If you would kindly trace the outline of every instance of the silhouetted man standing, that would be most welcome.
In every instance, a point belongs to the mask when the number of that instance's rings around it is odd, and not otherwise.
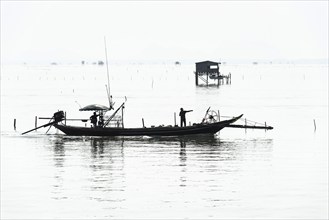
[[[183,123],[185,128],[186,125],[186,119],[185,114],[188,112],[194,111],[192,110],[188,110],[186,111],[182,108],[180,108],[180,112],[179,115],[181,119],[181,127],[183,127]]]

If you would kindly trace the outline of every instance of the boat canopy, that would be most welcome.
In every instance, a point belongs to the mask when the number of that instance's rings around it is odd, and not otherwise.
[[[111,110],[107,107],[102,105],[96,104],[90,104],[92,105],[88,105],[78,110],[81,111],[106,111]]]

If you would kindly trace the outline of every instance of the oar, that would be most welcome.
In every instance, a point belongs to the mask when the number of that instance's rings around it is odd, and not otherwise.
[[[42,125],[33,129],[27,131],[21,134],[23,135],[30,132],[38,129],[44,127],[50,126],[56,123],[58,123],[54,121],[49,123],[48,123],[44,125]]]

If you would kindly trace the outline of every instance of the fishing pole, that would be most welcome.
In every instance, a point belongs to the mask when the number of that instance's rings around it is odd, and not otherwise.
[[[110,88],[109,73],[108,62],[107,49],[106,42],[106,38],[104,35],[105,54],[106,60],[107,76],[107,82],[108,80],[107,85],[107,92],[109,103],[109,108],[112,109],[113,109],[112,102],[110,94]]]

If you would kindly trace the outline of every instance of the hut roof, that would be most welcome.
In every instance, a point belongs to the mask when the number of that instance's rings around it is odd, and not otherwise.
[[[202,64],[213,65],[222,64],[219,62],[215,62],[207,60],[207,61],[196,62],[197,65]]]

